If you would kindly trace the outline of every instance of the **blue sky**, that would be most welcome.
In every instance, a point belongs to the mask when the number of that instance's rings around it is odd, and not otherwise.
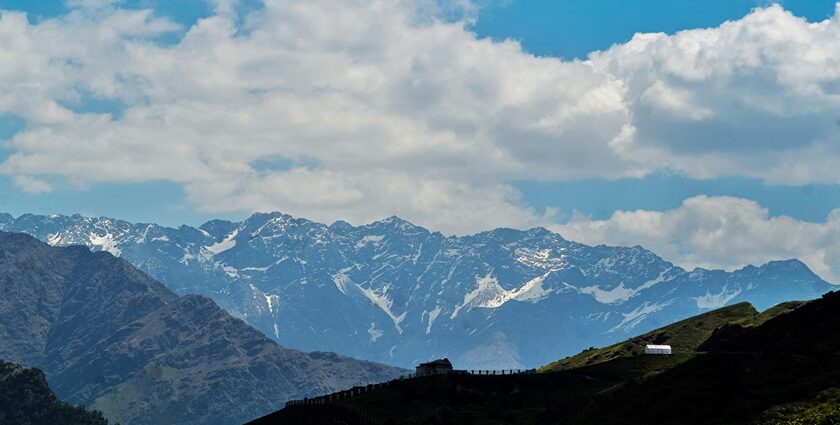
[[[739,19],[756,7],[768,3],[752,0],[674,1],[669,0],[541,1],[509,0],[484,4],[479,11],[476,23],[470,28],[481,37],[518,40],[526,51],[536,55],[567,58],[585,58],[590,52],[608,48],[613,44],[626,42],[636,32],[660,32],[673,33],[685,29],[715,27],[725,21]],[[556,207],[564,218],[575,211],[601,219],[609,217],[615,210],[653,209],[660,210],[675,208],[685,199],[699,194],[736,196],[757,201],[770,210],[771,215],[788,215],[802,220],[822,221],[831,210],[840,206],[840,187],[833,185],[771,185],[754,178],[732,177],[701,180],[688,178],[674,173],[658,173],[642,178],[541,181],[528,180],[511,182],[521,191],[523,202],[541,211]],[[237,218],[247,215],[248,211],[203,213],[189,205],[181,185],[165,182],[151,182],[124,184],[59,185],[60,189],[49,193],[29,194],[16,187],[9,177],[0,177],[0,210],[15,214],[60,212],[118,216],[137,221],[153,221],[173,225],[184,223],[196,224],[213,217]],[[203,0],[158,1],[154,0],[131,0],[121,3],[125,8],[154,8],[156,15],[169,17],[189,29],[198,19],[212,15],[212,6]],[[65,14],[69,9],[62,0],[0,0],[0,9],[27,11],[30,21],[36,22]],[[829,18],[834,12],[833,0],[788,0],[783,3],[785,8],[814,22]],[[120,102],[89,98],[66,106],[81,112],[110,112],[117,116],[123,111]],[[18,118],[9,114],[0,116],[0,140],[7,140],[25,124]],[[10,150],[0,150],[0,159],[9,154]]]
[[[758,6],[767,5],[769,1],[743,0],[714,0],[692,1],[656,0],[552,1],[515,1],[499,2],[484,8],[480,13],[478,21],[474,28],[478,34],[499,39],[510,38],[520,40],[529,52],[539,55],[573,58],[585,58],[589,52],[608,48],[613,44],[625,42],[638,32],[661,32],[672,33],[687,29],[715,27],[725,21],[739,19]],[[787,0],[780,3],[787,9],[814,22],[826,19],[833,15],[835,4],[834,0]]]
[[[0,212],[101,215],[166,225],[199,224],[213,218],[242,219],[254,211],[277,210],[327,223],[340,219],[360,224],[395,214],[434,230],[463,235],[495,227],[547,227],[580,242],[646,246],[683,266],[731,268],[782,258],[799,257],[821,275],[840,281],[840,78],[840,20],[833,0],[787,0],[782,3],[748,0],[671,1],[375,0],[177,0],[0,0]]]

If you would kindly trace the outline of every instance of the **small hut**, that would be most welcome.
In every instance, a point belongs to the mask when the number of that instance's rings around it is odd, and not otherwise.
[[[654,355],[672,355],[672,350],[670,345],[657,345],[647,344],[645,350],[645,354]]]
[[[446,358],[424,363],[422,363],[416,367],[416,376],[428,376],[442,374],[446,374],[453,371],[453,367],[450,361]]]

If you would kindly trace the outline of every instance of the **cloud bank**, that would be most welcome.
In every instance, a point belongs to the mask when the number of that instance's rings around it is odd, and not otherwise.
[[[773,5],[716,28],[683,31],[676,34],[642,34],[582,61],[531,56],[516,41],[492,42],[468,31],[474,3],[459,0],[445,7],[434,1],[343,0],[265,0],[263,7],[242,15],[235,0],[217,0],[215,14],[186,29],[147,10],[124,10],[114,0],[70,2],[74,9],[64,16],[32,24],[23,13],[4,11],[0,17],[0,115],[18,115],[27,127],[4,144],[12,153],[0,169],[26,191],[45,192],[67,185],[125,182],[168,181],[184,186],[190,203],[203,211],[280,210],[322,221],[343,219],[359,223],[394,214],[445,232],[463,233],[501,226],[549,225],[554,221],[523,204],[509,181],[639,177],[664,169],[694,178],[745,176],[780,184],[840,183],[840,15],[814,24]],[[747,259],[748,242],[738,259],[698,257],[666,240],[676,234],[653,228],[649,243],[690,264],[731,264]],[[588,230],[616,224],[623,214],[672,216],[700,201],[692,199],[674,213],[621,213],[608,222],[570,223],[567,232]],[[703,200],[729,208],[761,208],[744,200]],[[111,104],[118,113],[92,112],[91,104]],[[777,229],[785,222],[764,217],[760,222]],[[454,12],[467,17],[453,22],[439,17]],[[822,228],[835,229],[836,213]],[[826,259],[823,271],[838,273]],[[602,241],[621,237],[604,232]],[[701,249],[703,237],[689,246]],[[811,231],[808,223],[789,222]],[[629,236],[640,230],[621,227]],[[176,33],[177,42],[163,42]]]

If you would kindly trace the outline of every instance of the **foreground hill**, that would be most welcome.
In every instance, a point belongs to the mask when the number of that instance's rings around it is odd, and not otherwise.
[[[484,376],[453,374],[403,381],[325,406],[293,406],[259,420],[254,424],[326,424],[338,418],[345,424],[380,423],[428,424],[432,423],[509,424],[698,424],[751,425],[812,424],[827,425],[840,423],[840,333],[840,293],[829,293],[820,299],[799,305],[791,304],[758,315],[749,305],[740,305],[708,314],[655,331],[649,335],[665,335],[678,345],[687,344],[699,351],[677,351],[673,356],[623,355],[576,367],[532,375]],[[721,326],[710,334],[703,323],[712,321]],[[709,334],[705,342],[697,343],[696,335]]]
[[[671,346],[675,352],[682,353],[696,352],[711,336],[726,326],[733,326],[739,328],[759,325],[776,316],[791,311],[804,303],[802,302],[785,302],[760,313],[750,303],[740,303],[695,316],[613,345],[608,347],[597,349],[593,348],[585,350],[581,353],[550,364],[540,369],[541,373],[562,370],[600,363],[618,358],[642,355],[647,344],[666,344]]]
[[[180,295],[194,293],[210,297],[222,307],[284,345],[308,351],[338,351],[351,356],[408,367],[431,358],[448,357],[463,368],[485,369],[537,367],[590,346],[608,345],[673,322],[723,306],[749,301],[760,310],[790,299],[812,299],[833,288],[797,260],[779,261],[730,272],[679,268],[641,247],[586,246],[541,228],[527,230],[499,229],[468,236],[444,236],[394,217],[360,227],[341,222],[326,225],[278,213],[255,214],[243,222],[211,221],[197,228],[186,226],[173,228],[101,218],[26,215],[16,218],[0,214],[0,229],[28,233],[53,245],[81,244],[124,258]]]
[[[107,417],[125,424],[155,424],[178,423],[225,424],[239,423],[275,409],[286,399],[303,397],[389,379],[399,374],[402,370],[327,353],[307,353],[285,349],[220,308],[210,299],[196,295],[179,297],[126,262],[106,252],[93,253],[85,247],[54,248],[27,235],[0,233],[0,357],[43,369],[54,391],[63,399],[101,410]]]
[[[60,401],[50,389],[43,373],[36,369],[28,369],[18,365],[0,360],[0,424],[31,425],[107,425],[107,420],[98,412],[90,412],[80,407],[75,407]]]

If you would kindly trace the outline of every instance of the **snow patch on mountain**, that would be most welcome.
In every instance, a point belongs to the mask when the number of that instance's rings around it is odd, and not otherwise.
[[[384,239],[384,235],[369,235],[364,237],[355,244],[355,248],[359,249],[363,248],[369,244],[377,245]]]
[[[361,285],[355,284],[355,285],[372,303],[376,305],[390,317],[398,333],[402,334],[403,331],[400,325],[403,320],[405,319],[407,312],[405,312],[398,316],[393,313],[391,309],[394,303],[388,295],[388,291],[390,288],[390,284],[379,289],[367,288],[362,287]]]
[[[673,271],[675,267],[670,267],[663,271],[654,279],[647,281],[635,289],[636,294],[637,294],[644,290],[652,287],[667,280],[669,272]]]
[[[623,319],[619,324],[608,331],[607,333],[611,333],[621,329],[625,332],[628,332],[632,330],[638,325],[649,315],[659,311],[673,302],[669,301],[661,303],[652,303],[645,301],[641,306],[628,313],[622,313]]]
[[[483,277],[476,277],[476,289],[464,295],[463,302],[456,306],[449,319],[455,319],[460,311],[465,308],[469,309],[474,308],[497,308],[512,300],[535,303],[540,301],[553,292],[553,291],[543,288],[542,284],[546,278],[551,272],[550,271],[528,281],[520,287],[509,291],[504,289],[499,283],[497,279],[489,274]]]
[[[671,267],[662,272],[654,279],[648,280],[636,288],[627,288],[622,281],[618,286],[608,290],[602,289],[597,285],[593,285],[580,288],[579,292],[585,294],[592,295],[595,300],[603,304],[620,304],[627,301],[641,293],[641,292],[667,280],[668,274],[674,267]]]
[[[370,325],[368,329],[368,333],[370,337],[369,341],[372,343],[376,342],[378,339],[384,335],[383,331],[377,328],[374,322],[370,322]]]
[[[227,265],[220,265],[222,270],[224,271],[227,276],[234,279],[239,278],[239,270],[231,266]]]
[[[181,264],[187,266],[191,263],[190,262],[196,259],[196,256],[190,252],[186,250],[185,249],[184,253],[178,261]]]
[[[607,312],[591,313],[584,317],[586,319],[590,321],[597,321],[606,322],[609,318],[612,312],[608,311]]]
[[[580,288],[580,293],[591,295],[595,298],[595,300],[603,304],[617,304],[628,300],[633,297],[636,293],[634,289],[625,287],[623,282],[611,290],[604,290],[596,285]]]
[[[95,233],[91,233],[89,236],[89,244],[99,248],[103,251],[107,251],[116,257],[120,256],[122,251],[118,246],[117,240],[111,233],[107,233],[101,236]]]
[[[332,275],[332,280],[336,287],[342,294],[347,295],[347,286],[355,283],[345,274],[354,268],[350,267],[342,269],[337,273]]]
[[[432,311],[427,313],[427,322],[426,333],[427,335],[431,333],[431,329],[434,322],[438,317],[442,311],[442,307],[438,304]]]
[[[257,272],[262,273],[266,272],[269,268],[270,267],[246,267],[242,269],[239,271],[248,272]]]
[[[58,232],[57,233],[51,234],[48,235],[47,243],[52,246],[57,246],[61,244],[62,242],[61,234],[62,233]]]
[[[551,272],[548,272],[527,282],[520,288],[511,292],[510,293],[509,299],[513,299],[524,302],[536,303],[547,297],[555,291],[544,288],[542,285]]]
[[[561,248],[557,249],[562,253],[554,258],[551,254],[553,249],[537,249],[519,248],[515,250],[516,261],[526,266],[530,267],[555,271],[562,270],[566,265],[566,261],[564,253],[565,248]]]
[[[710,310],[719,308],[725,306],[730,301],[740,294],[742,290],[729,290],[725,286],[721,292],[714,294],[707,292],[703,295],[695,298],[697,307],[701,309],[708,309]]]
[[[449,319],[455,319],[462,308],[466,307],[470,308],[474,307],[495,308],[501,306],[510,299],[510,294],[501,287],[496,278],[489,275],[482,277],[476,277],[476,289],[464,295],[463,303],[457,305]]]
[[[278,295],[274,294],[263,294],[264,296],[269,309],[270,313],[275,314],[274,309],[276,304],[277,306],[279,299]]]
[[[235,247],[236,243],[235,237],[239,235],[239,229],[235,230],[224,239],[221,241],[212,245],[202,248],[210,255],[207,257],[212,257]]]
[[[258,312],[261,312],[266,309],[271,316],[276,314],[275,310],[279,305],[280,298],[278,295],[265,292],[261,290],[253,284],[247,284],[251,292],[251,296]]]

